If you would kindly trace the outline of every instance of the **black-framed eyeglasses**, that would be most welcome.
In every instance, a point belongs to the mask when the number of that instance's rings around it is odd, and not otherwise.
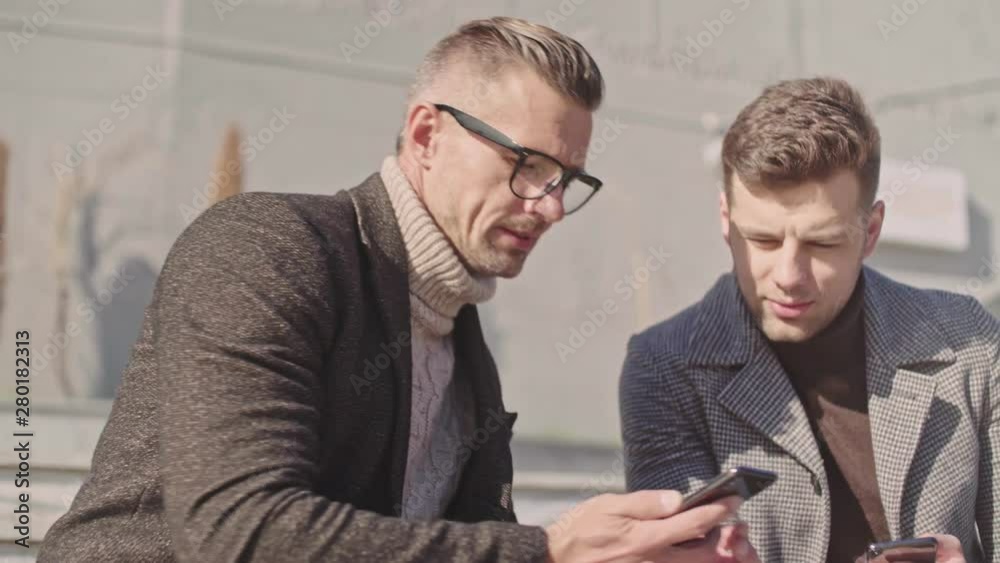
[[[566,168],[559,160],[540,151],[525,147],[486,123],[464,112],[446,104],[435,104],[435,108],[451,114],[463,128],[511,151],[517,155],[517,160],[509,180],[509,187],[516,196],[523,199],[539,199],[562,186],[564,213],[568,215],[578,210],[592,198],[602,186],[602,180],[585,173],[582,169]]]

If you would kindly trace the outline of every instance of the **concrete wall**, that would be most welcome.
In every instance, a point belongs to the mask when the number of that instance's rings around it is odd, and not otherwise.
[[[67,0],[51,18],[33,1],[5,2],[0,9],[0,138],[10,146],[8,225],[9,278],[0,347],[9,351],[14,330],[31,330],[39,359],[33,392],[35,400],[111,396],[164,255],[199,203],[228,123],[270,141],[245,159],[247,190],[333,192],[359,183],[390,152],[401,118],[404,93],[414,67],[433,42],[466,19],[500,13],[547,22],[580,40],[593,51],[607,78],[608,98],[598,117],[594,149],[588,168],[606,180],[604,190],[588,208],[553,230],[519,279],[503,284],[483,315],[502,370],[509,409],[520,411],[519,438],[617,445],[617,378],[628,336],[692,303],[730,263],[716,226],[716,176],[702,155],[731,117],[766,84],[781,78],[828,73],[849,79],[867,95],[882,129],[885,156],[906,159],[920,155],[947,126],[960,135],[936,164],[961,168],[969,181],[972,244],[966,252],[952,253],[885,246],[871,264],[911,284],[967,290],[992,303],[997,285],[993,271],[981,267],[996,254],[1000,193],[993,167],[1000,152],[1000,5],[991,0],[814,2],[746,0],[600,2],[596,0],[521,2],[406,1],[383,25],[374,14],[388,3],[365,0],[245,0],[230,11],[216,11],[222,3],[174,0],[156,2]],[[65,171],[67,146],[86,147],[88,137],[101,140],[75,171],[78,190],[66,237],[69,314],[59,322],[77,322],[79,331],[57,330],[56,222],[61,192],[73,185]],[[275,111],[293,115],[282,132],[264,132]],[[590,321],[609,299],[616,311],[591,332]],[[58,377],[55,351],[65,349],[65,376]],[[46,22],[34,37],[22,17]],[[663,264],[645,277],[643,264]]]

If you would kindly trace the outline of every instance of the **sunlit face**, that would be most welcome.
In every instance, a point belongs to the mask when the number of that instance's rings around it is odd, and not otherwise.
[[[859,209],[860,186],[855,174],[843,170],[822,181],[810,181],[797,185],[770,190],[757,186],[747,186],[734,174],[732,178],[731,197],[721,197],[722,233],[731,250],[735,272],[742,295],[767,338],[779,342],[799,342],[807,340],[829,325],[843,308],[855,288],[864,259],[873,252],[879,236],[884,215],[884,206],[878,201],[868,214]]]
[[[436,100],[410,108],[406,133],[411,141],[402,156],[418,163],[420,179],[414,186],[437,223],[472,272],[487,276],[513,277],[519,274],[528,255],[545,232],[564,215],[561,190],[556,190],[540,199],[524,200],[512,193],[509,182],[517,159],[515,153],[466,130],[450,115],[433,107],[433,103],[449,104],[487,123],[523,146],[550,154],[566,166],[584,167],[580,155],[586,154],[592,127],[591,111],[562,96],[529,69],[512,68],[481,89],[461,89],[471,80],[455,81],[456,89],[441,88]]]

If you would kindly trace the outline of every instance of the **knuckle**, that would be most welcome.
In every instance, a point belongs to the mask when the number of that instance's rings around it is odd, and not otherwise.
[[[590,499],[590,504],[598,506],[604,506],[611,503],[615,497],[608,493],[603,493]]]
[[[695,524],[693,531],[699,536],[705,536],[709,535],[713,531],[715,527],[715,523],[711,521],[707,520],[701,520]]]

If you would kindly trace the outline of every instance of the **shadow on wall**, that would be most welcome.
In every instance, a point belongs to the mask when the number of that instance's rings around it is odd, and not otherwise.
[[[151,298],[157,274],[146,259],[131,255],[113,269],[113,275],[98,281],[98,272],[101,255],[123,240],[126,234],[125,230],[116,230],[99,243],[97,234],[98,216],[103,200],[100,190],[94,189],[83,194],[79,202],[80,223],[78,283],[85,301],[91,303],[106,303],[101,298],[111,296],[107,306],[93,307],[97,329],[97,373],[93,380],[93,386],[83,393],[88,397],[113,398],[121,381],[121,376],[142,326],[144,311]]]
[[[116,271],[122,272],[129,278],[128,282],[119,294],[115,295],[113,306],[108,307],[98,315],[99,372],[93,392],[97,398],[114,398],[122,376],[142,327],[145,309],[152,297],[157,274],[146,259],[134,256],[125,259]]]
[[[57,357],[55,379],[59,382],[66,397],[113,398],[142,327],[146,305],[150,302],[158,273],[147,260],[137,255],[129,255],[115,267],[109,277],[103,264],[118,260],[122,254],[118,249],[132,233],[121,225],[112,224],[111,230],[102,230],[101,215],[113,201],[105,191],[107,177],[85,178],[80,174],[73,174],[63,181],[60,196],[59,232],[63,257],[58,297],[56,326],[67,326],[72,321],[71,310],[87,317],[86,323],[96,321],[95,365],[96,373],[71,375],[64,348]],[[240,131],[234,123],[225,129],[222,146],[216,159],[208,201],[210,205],[241,192],[243,167],[239,155]],[[70,306],[70,293],[79,291],[80,301],[77,307]],[[104,170],[116,171],[112,165]]]

